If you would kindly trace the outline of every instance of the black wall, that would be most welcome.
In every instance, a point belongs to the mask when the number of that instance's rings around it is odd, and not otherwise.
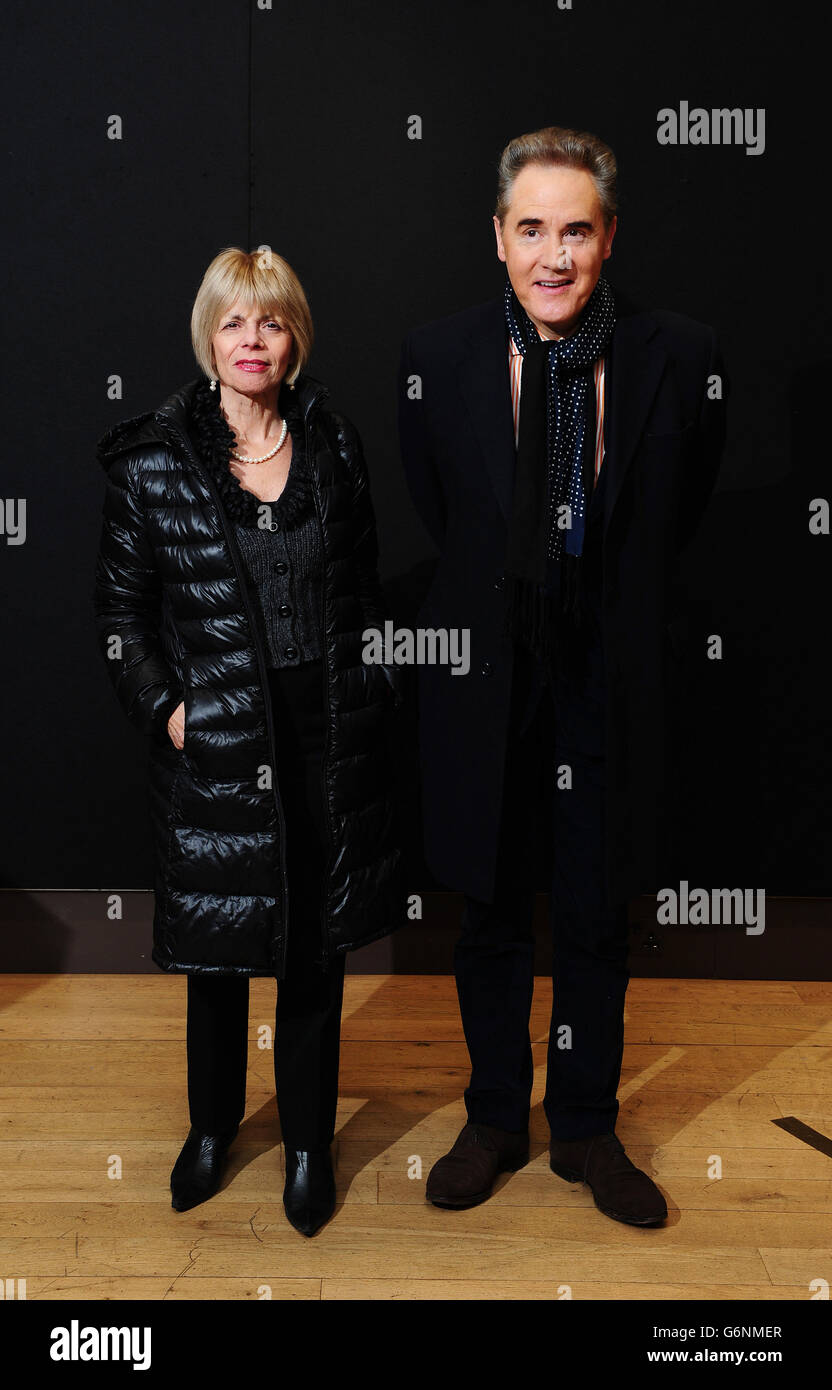
[[[409,502],[396,449],[394,375],[401,336],[412,325],[493,296],[503,283],[491,232],[496,160],[509,137],[548,123],[587,127],[612,144],[620,163],[619,230],[605,274],[637,301],[683,312],[718,326],[731,378],[729,443],[721,483],[684,571],[691,634],[678,720],[680,872],[694,883],[763,886],[772,894],[830,894],[828,679],[829,537],[809,535],[808,502],[831,493],[825,426],[829,357],[821,33],[757,3],[571,3],[423,1],[406,7],[370,0],[261,8],[243,1],[29,6],[17,0],[7,12],[7,148],[5,432],[0,495],[27,500],[26,544],[0,544],[3,585],[3,828],[0,884],[8,888],[146,888],[152,882],[143,745],[118,708],[92,634],[91,591],[104,482],[93,444],[109,423],[151,408],[196,372],[187,334],[191,303],[206,265],[222,246],[270,244],[293,264],[308,292],[318,337],[310,368],[363,433],[378,518],[384,579],[396,618],[411,619],[430,576],[432,548]],[[737,146],[659,145],[656,112],[684,101],[704,107],[765,108],[765,152],[756,156]],[[414,892],[434,886],[421,863],[412,758],[403,756],[401,785]],[[725,640],[722,663],[704,659],[704,636],[715,631]],[[110,375],[123,379],[123,399],[108,400]],[[120,141],[106,138],[113,114],[124,122]],[[408,139],[408,118],[421,117],[422,139]]]

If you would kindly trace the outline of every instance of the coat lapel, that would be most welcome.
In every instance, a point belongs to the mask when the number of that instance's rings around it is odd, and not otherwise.
[[[489,308],[489,316],[484,330],[467,336],[458,370],[460,388],[466,403],[490,480],[506,522],[510,520],[515,464],[515,449],[508,362],[507,332],[502,302],[496,299]]]
[[[616,290],[616,322],[605,369],[605,387],[607,410],[604,431],[605,456],[603,466],[607,471],[604,499],[604,530],[606,534],[614,508],[643,430],[666,363],[666,354],[660,344],[656,322],[650,314],[639,310]]]

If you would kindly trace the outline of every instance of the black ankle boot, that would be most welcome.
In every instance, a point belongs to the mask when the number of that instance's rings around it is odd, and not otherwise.
[[[236,1136],[239,1126],[235,1125],[232,1129],[216,1135],[202,1133],[192,1126],[171,1174],[172,1207],[178,1211],[185,1211],[207,1200],[217,1192],[222,1180],[228,1148]]]
[[[311,1237],[332,1216],[335,1206],[335,1183],[329,1145],[310,1150],[285,1149],[286,1178],[283,1195],[283,1202],[287,1217],[293,1226],[304,1235]]]

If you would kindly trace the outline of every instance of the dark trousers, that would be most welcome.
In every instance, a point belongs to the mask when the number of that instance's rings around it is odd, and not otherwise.
[[[285,977],[278,981],[273,1050],[276,1093],[283,1140],[288,1148],[309,1149],[330,1143],[334,1134],[337,1103],[341,1015],[345,956],[329,957],[327,970],[322,969],[323,938],[320,911],[326,837],[321,767],[325,728],[321,662],[269,671],[277,751],[277,779],[286,822],[289,923]],[[245,1112],[249,978],[188,974],[187,1046],[189,1111],[192,1125],[203,1132],[215,1134],[240,1122]]]
[[[494,902],[487,904],[465,897],[461,936],[454,951],[457,992],[473,1072],[464,1096],[469,1120],[516,1132],[527,1129],[533,1076],[529,1023],[533,989],[533,837],[536,829],[548,838],[552,867],[550,914],[554,1000],[549,1035],[544,1109],[553,1138],[578,1139],[614,1130],[623,1047],[623,1008],[628,979],[627,904],[609,904],[604,889],[605,684],[598,609],[590,614],[588,635],[579,656],[563,653],[545,675],[518,647]],[[571,769],[571,788],[565,783],[564,767]]]

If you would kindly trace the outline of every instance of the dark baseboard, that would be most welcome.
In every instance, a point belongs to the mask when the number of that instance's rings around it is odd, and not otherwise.
[[[748,934],[743,926],[658,925],[655,898],[641,897],[630,903],[630,973],[634,977],[812,980],[829,980],[832,898],[781,896],[766,900],[765,930],[759,935]],[[143,889],[115,895],[105,890],[5,890],[0,895],[0,971],[4,973],[156,973],[158,969],[151,959],[153,894]],[[377,942],[348,955],[348,973],[451,974],[463,900],[459,893],[433,892],[422,895],[422,917]],[[535,905],[536,974],[547,975],[551,969],[547,895],[540,893]]]

